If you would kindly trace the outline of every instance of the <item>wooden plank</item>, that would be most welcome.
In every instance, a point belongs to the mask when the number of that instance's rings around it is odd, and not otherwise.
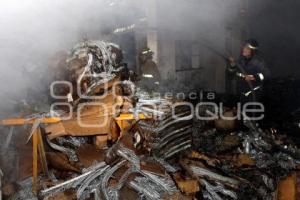
[[[33,152],[33,160],[32,160],[33,173],[32,182],[33,180],[32,187],[33,192],[36,196],[37,192],[37,184],[38,168],[38,135],[37,131],[35,131],[32,136]]]
[[[6,126],[19,125],[32,124],[37,120],[35,119],[30,119],[30,120],[23,118],[12,118],[8,119],[5,119],[0,121],[0,125]],[[46,123],[44,124],[53,123],[57,123],[61,121],[61,119],[57,117],[52,117],[50,118],[43,118],[41,119],[41,123]]]
[[[120,116],[115,118],[115,120],[132,120],[136,119],[134,115],[132,114],[120,114]],[[138,119],[147,119],[147,117],[146,116],[142,114],[138,114]]]
[[[39,127],[37,131],[38,137],[38,151],[40,158],[43,171],[43,173],[49,177],[49,173],[46,157],[45,150],[40,128]]]
[[[7,119],[4,119],[0,121],[0,125],[6,126],[19,125],[32,124],[37,120],[35,119],[30,119],[30,120],[23,118],[11,118]],[[50,117],[48,118],[43,118],[41,119],[41,123],[48,124],[61,122],[62,121],[61,118],[57,117]],[[132,114],[120,114],[120,116],[116,117],[115,120],[131,120],[135,119],[135,116]],[[140,114],[138,115],[138,119],[147,119],[146,115]]]

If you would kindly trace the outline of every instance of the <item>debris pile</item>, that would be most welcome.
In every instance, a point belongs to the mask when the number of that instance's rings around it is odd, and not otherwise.
[[[279,181],[288,175],[291,171],[296,170],[299,159],[299,150],[290,142],[286,141],[278,135],[275,135],[270,132],[266,132],[257,127],[256,124],[250,121],[244,121],[247,130],[230,132],[222,131],[215,128],[201,127],[200,131],[194,132],[194,137],[199,138],[194,142],[194,147],[198,154],[191,159],[186,159],[183,161],[191,175],[198,178],[207,177],[206,181],[214,181],[213,187],[210,182],[199,180],[205,189],[203,195],[210,199],[247,199],[250,195],[252,199],[274,199]]]
[[[10,196],[10,199],[76,199],[148,199],[152,200],[163,199],[201,199],[214,200],[233,199],[270,200],[275,199],[278,192],[278,183],[292,172],[296,170],[300,159],[300,151],[289,139],[271,131],[260,129],[254,121],[244,121],[241,128],[237,127],[234,121],[223,121],[219,119],[212,121],[201,120],[196,118],[188,105],[176,99],[155,98],[136,88],[134,83],[129,80],[124,80],[124,70],[121,51],[115,44],[96,41],[88,41],[74,47],[67,61],[71,84],[80,90],[62,91],[68,97],[64,103],[72,104],[72,113],[68,119],[64,118],[69,112],[60,112],[59,119],[50,125],[43,124],[48,115],[34,117],[31,137],[34,139],[35,131],[41,128],[43,135],[41,139],[45,147],[46,162],[41,162],[43,170],[39,173],[38,180],[37,197],[30,191],[36,187],[31,185],[31,177],[21,184],[17,193]],[[204,106],[198,109],[201,115],[205,115],[210,109]],[[93,96],[104,97],[100,98],[85,98]]]

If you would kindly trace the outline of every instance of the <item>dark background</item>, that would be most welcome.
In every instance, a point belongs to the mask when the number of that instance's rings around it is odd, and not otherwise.
[[[300,72],[300,55],[300,4],[300,0],[249,0],[249,13],[248,17],[249,33],[250,36],[257,39],[260,43],[261,47],[261,54],[267,63],[272,72],[273,77],[293,77],[299,80]]]

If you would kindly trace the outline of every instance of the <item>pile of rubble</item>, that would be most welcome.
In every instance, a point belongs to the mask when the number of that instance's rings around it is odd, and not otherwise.
[[[88,41],[76,46],[71,52],[67,64],[70,76],[68,80],[78,89],[71,91],[62,89],[59,93],[67,96],[63,105],[70,104],[73,109],[70,117],[70,112],[64,111],[54,117],[64,119],[49,125],[42,124],[47,115],[37,116],[32,128],[32,133],[40,126],[42,130],[46,154],[47,168],[46,173],[40,173],[38,179],[39,183],[37,196],[33,195],[32,190],[31,178],[27,179],[20,183],[18,192],[10,196],[9,199],[74,199],[149,199],[153,200],[162,199],[200,199],[215,200],[232,199],[271,200],[276,198],[280,181],[296,170],[300,159],[300,150],[287,138],[271,131],[260,129],[255,122],[244,121],[242,128],[237,127],[234,121],[225,121],[220,119],[212,121],[199,120],[194,117],[189,106],[175,99],[154,98],[135,88],[135,84],[130,79],[130,75],[122,63],[122,53],[117,45],[98,41]],[[198,111],[200,115],[205,115],[211,108],[202,106]],[[86,98],[94,96],[103,98]],[[103,122],[103,126],[98,125]]]

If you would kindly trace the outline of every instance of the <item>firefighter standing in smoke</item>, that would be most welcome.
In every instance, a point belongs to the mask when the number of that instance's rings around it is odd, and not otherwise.
[[[270,73],[269,69],[265,66],[265,62],[258,56],[258,51],[259,45],[257,41],[252,39],[250,39],[245,42],[241,54],[237,62],[230,56],[229,61],[228,71],[233,74],[235,74],[238,79],[237,84],[237,91],[239,95],[241,103],[249,102],[254,100],[259,102],[262,98],[262,89],[264,81],[270,77]]]
[[[154,91],[159,86],[160,82],[160,74],[158,68],[156,64],[153,60],[153,51],[150,50],[152,49],[147,48],[142,51],[140,56],[141,68],[142,76],[141,85],[146,89],[150,91]]]

